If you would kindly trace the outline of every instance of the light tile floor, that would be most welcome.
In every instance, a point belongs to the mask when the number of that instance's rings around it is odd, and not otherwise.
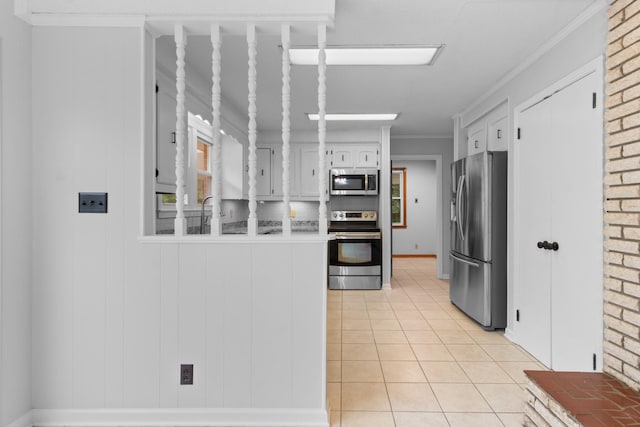
[[[327,370],[327,396],[331,414],[331,426],[336,427],[513,426],[521,426],[523,421],[525,369],[545,369],[534,358],[504,337],[502,332],[486,332],[449,302],[448,281],[436,279],[436,259],[416,258],[394,258],[394,272],[391,290],[369,291],[328,291]]]

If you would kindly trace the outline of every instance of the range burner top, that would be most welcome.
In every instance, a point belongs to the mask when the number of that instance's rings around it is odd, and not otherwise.
[[[330,217],[331,220],[328,229],[329,232],[345,231],[355,231],[362,232],[373,231],[371,232],[379,231],[379,227],[377,225],[377,211],[332,211]]]

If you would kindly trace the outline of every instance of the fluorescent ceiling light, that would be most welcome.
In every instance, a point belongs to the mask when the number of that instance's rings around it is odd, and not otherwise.
[[[385,47],[330,47],[325,49],[327,65],[431,65],[442,46],[423,46],[419,47],[403,46],[387,46]],[[318,65],[318,48],[289,48],[290,58],[291,65]]]
[[[325,114],[325,120],[330,121],[386,121],[395,120],[399,114],[396,113],[379,114],[375,114],[355,113],[356,114],[348,113],[343,113],[341,114]],[[317,121],[319,119],[319,115],[314,113],[307,113],[308,119],[313,121]]]

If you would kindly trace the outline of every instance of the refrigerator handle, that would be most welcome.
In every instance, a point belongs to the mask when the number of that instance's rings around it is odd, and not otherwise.
[[[462,214],[462,209],[461,211],[462,203],[461,204],[462,196],[462,190],[464,186],[465,175],[461,175],[458,182],[457,199],[456,203],[457,211],[457,223],[461,241],[465,240],[463,225],[464,220]]]
[[[456,256],[454,254],[450,253],[450,257],[459,262],[469,265],[476,268],[480,267],[481,266],[477,263],[471,262]]]

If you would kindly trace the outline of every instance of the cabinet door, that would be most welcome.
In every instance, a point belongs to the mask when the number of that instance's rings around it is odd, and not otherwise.
[[[319,196],[318,166],[319,158],[317,148],[301,148],[300,187],[300,196]]]
[[[486,128],[484,125],[479,127],[469,129],[468,144],[468,155],[472,155],[481,152],[486,151],[487,147],[487,141]]]
[[[282,145],[278,146],[271,147],[271,196],[283,196],[283,182],[282,178],[283,166]]]
[[[551,282],[552,300],[551,312],[552,324],[552,369],[588,371],[593,369],[593,355],[596,355],[597,370],[602,368],[602,279],[603,275],[602,268],[602,210],[602,111],[592,106],[592,93],[598,93],[598,84],[595,74],[591,74],[557,93],[551,97],[553,111],[551,127],[553,149],[547,153],[553,161],[552,212],[552,238],[559,243],[559,251],[551,252],[553,277]]]
[[[516,305],[516,325],[520,345],[547,366],[551,367],[551,284],[550,251],[538,248],[536,243],[551,239],[550,190],[552,169],[549,160],[549,140],[547,131],[551,122],[550,111],[544,107],[544,103],[539,103],[520,115],[519,126],[523,129],[521,138],[517,143],[517,157],[520,161],[519,179],[515,180],[516,186],[515,193],[519,199],[518,210],[515,219],[519,237],[517,259],[514,263],[518,293]]]
[[[343,167],[346,168],[350,168],[354,166],[353,155],[353,151],[351,147],[343,147],[339,148],[332,148],[331,165],[334,168],[339,168]]]
[[[256,196],[270,196],[272,187],[271,186],[271,148],[257,148],[256,151],[257,160],[256,183]]]
[[[505,151],[508,149],[507,136],[507,129],[508,121],[507,117],[503,117],[489,124],[488,129],[488,134],[487,149],[493,151]]]
[[[375,145],[370,147],[361,147],[355,149],[356,153],[357,159],[356,167],[371,168],[377,168],[379,165],[379,150]]]
[[[175,192],[175,185],[176,179],[175,170],[176,148],[173,135],[175,131],[176,119],[176,99],[164,91],[157,92],[156,117],[156,182],[160,184],[172,186]]]
[[[516,142],[516,193],[519,201],[515,219],[518,248],[515,259],[517,303],[521,319],[514,324],[519,344],[553,370],[588,371],[594,369],[592,356],[596,355],[596,370],[602,367],[602,172],[602,156],[601,109],[593,108],[591,95],[598,92],[596,76],[592,74],[570,85],[522,113],[519,118],[520,140]],[[537,248],[537,241],[558,242],[558,251]],[[576,153],[581,153],[577,161]]]

